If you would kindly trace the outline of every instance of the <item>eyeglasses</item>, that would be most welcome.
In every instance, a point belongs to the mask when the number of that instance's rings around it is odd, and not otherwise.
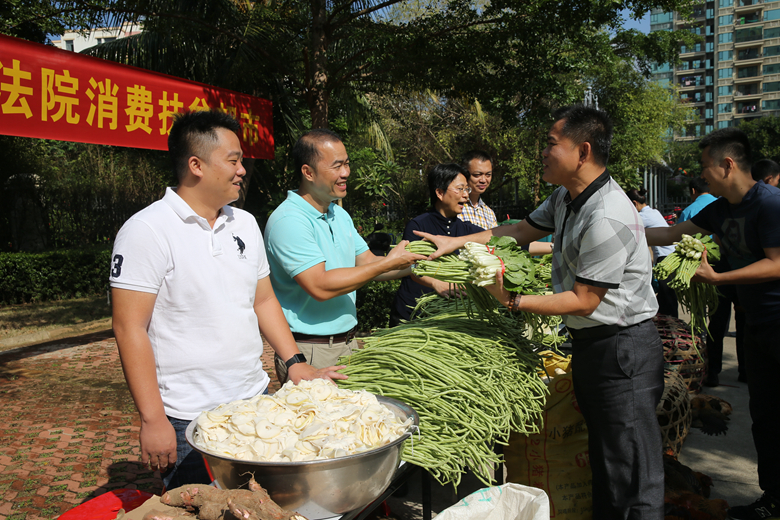
[[[472,192],[472,188],[470,187],[458,187],[454,188],[451,188],[451,191],[456,192],[454,193],[462,194],[465,192],[466,194],[470,194]]]

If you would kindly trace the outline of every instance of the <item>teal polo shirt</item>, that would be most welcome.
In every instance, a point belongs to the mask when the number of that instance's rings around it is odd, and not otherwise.
[[[355,258],[369,249],[367,244],[357,231],[349,214],[335,203],[331,203],[326,214],[322,214],[295,191],[289,191],[286,199],[271,215],[265,228],[265,244],[271,272],[270,276],[273,287],[291,330],[298,333],[313,335],[332,335],[347,332],[357,324],[355,291],[319,303],[297,284],[293,277],[324,261],[326,270],[355,267]]]

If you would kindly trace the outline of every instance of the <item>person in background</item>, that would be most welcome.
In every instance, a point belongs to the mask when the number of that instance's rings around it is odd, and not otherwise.
[[[492,209],[485,204],[481,197],[491,184],[493,172],[493,162],[491,156],[484,151],[472,150],[464,155],[461,160],[461,166],[467,174],[468,184],[470,191],[462,211],[458,216],[459,219],[476,225],[483,229],[490,229],[498,225],[496,216]]]
[[[668,224],[659,211],[649,206],[646,202],[646,189],[632,189],[627,192],[629,198],[633,203],[641,218],[645,228],[662,227],[668,227]],[[657,280],[658,284],[656,295],[659,307],[659,314],[676,317],[678,317],[678,301],[675,292],[668,285],[668,280]],[[651,247],[653,255],[653,265],[656,265],[665,259],[667,255],[671,254],[675,251],[673,246]]]
[[[721,273],[715,272],[707,260],[705,250],[694,280],[719,286],[726,284],[736,285],[748,326],[745,331],[745,352],[753,438],[756,447],[759,483],[764,495],[750,505],[731,507],[728,513],[732,520],[757,520],[780,517],[780,452],[777,448],[777,437],[780,430],[780,348],[777,337],[780,326],[780,223],[776,217],[780,212],[780,190],[762,182],[756,182],[751,175],[751,146],[745,133],[736,128],[724,128],[708,134],[698,143],[702,154],[702,175],[707,181],[713,193],[721,197],[703,209],[689,221],[669,228],[656,228],[647,230],[648,243],[652,245],[667,245],[680,239],[682,234],[715,233],[721,240],[721,254],[729,262],[731,269]]]
[[[427,177],[431,207],[429,211],[414,218],[405,227],[403,240],[414,241],[421,239],[413,231],[418,230],[438,235],[461,236],[479,232],[484,229],[469,222],[461,221],[458,217],[468,203],[468,196],[471,189],[468,184],[468,172],[458,165],[451,164],[438,164],[429,170]],[[455,294],[455,288],[450,284],[428,277],[411,276],[404,277],[391,305],[390,323],[391,327],[399,324],[401,320],[409,320],[417,298],[435,290],[441,297],[448,297]]]
[[[661,433],[655,410],[663,392],[663,347],[652,318],[659,308],[651,284],[651,257],[641,219],[621,187],[610,177],[607,166],[612,137],[612,123],[607,113],[581,104],[556,110],[543,153],[543,181],[560,185],[534,212],[516,225],[501,226],[462,238],[416,232],[438,246],[431,259],[453,251],[469,241],[485,243],[493,236],[511,236],[523,245],[554,232],[553,295],[516,295],[503,288],[503,279],[499,270],[495,284],[484,287],[513,312],[529,312],[542,315],[561,315],[572,338],[572,370],[574,391],[588,429],[589,458],[592,470],[593,518],[598,520],[663,519],[664,483]]]
[[[693,202],[681,212],[676,223],[680,223],[689,220],[704,207],[717,199],[709,193],[709,187],[706,181],[702,177],[692,179],[689,183],[689,189],[691,198]]]
[[[266,246],[271,272],[270,280],[302,356],[290,359],[275,355],[276,376],[282,383],[286,381],[291,363],[304,362],[319,368],[335,364],[339,357],[349,355],[357,346],[354,337],[357,325],[356,304],[356,290],[372,280],[385,280],[399,278],[410,274],[410,265],[426,257],[406,252],[405,247],[408,242],[402,241],[386,256],[374,256],[356,229],[349,214],[335,202],[347,196],[347,180],[350,175],[349,158],[341,138],[329,129],[315,129],[303,135],[294,145],[292,155],[296,171],[300,177],[299,190],[288,191],[287,198],[271,215],[266,226]]]
[[[780,165],[771,159],[763,159],[754,163],[751,168],[751,174],[753,179],[757,181],[762,181],[767,184],[772,186],[777,187],[780,182]]]
[[[718,287],[718,307],[709,319],[706,341],[707,345],[707,375],[703,383],[707,387],[719,387],[719,375],[722,370],[723,343],[731,322],[731,310],[733,305],[734,311],[736,352],[738,361],[738,381],[746,384],[747,380],[744,351],[744,332],[746,325],[745,312],[739,301],[739,297],[736,286],[729,284],[725,284]],[[718,199],[709,193],[709,187],[706,180],[700,177],[691,180],[689,185],[694,202],[687,207],[680,222],[691,219],[705,207]],[[713,264],[713,269],[718,272],[730,271],[729,262],[723,257]],[[720,239],[714,235],[714,240],[720,244]]]
[[[462,167],[456,164],[437,164],[428,172],[427,179],[431,206],[429,211],[412,219],[405,227],[403,240],[414,241],[422,239],[414,233],[419,231],[450,236],[461,236],[480,232],[484,229],[469,222],[462,221],[457,218],[468,204],[467,198],[471,188],[467,185],[468,172]],[[409,320],[418,298],[435,290],[441,297],[457,296],[457,291],[453,285],[428,277],[419,277],[412,275],[403,279],[391,305],[390,326],[396,326],[403,320]],[[552,243],[534,242],[524,248],[534,255],[544,255],[552,252]]]
[[[733,304],[735,311],[736,343],[736,349],[738,360],[738,381],[746,382],[743,351],[743,341],[745,322],[744,312],[739,303],[736,287],[732,285],[723,285],[718,288],[718,306],[714,313],[710,315],[706,339],[707,349],[707,374],[703,382],[704,386],[713,387],[719,386],[719,375],[722,370],[723,342],[731,321],[731,309]],[[710,189],[705,178],[698,177],[691,180],[689,186],[691,196],[693,203],[683,210],[678,223],[690,220],[704,208],[718,199],[709,193]],[[716,262],[713,267],[717,272],[725,272],[731,268],[724,256],[720,261]],[[720,242],[716,235],[713,240]]]
[[[168,140],[169,153],[178,181],[177,188],[168,188],[163,198],[133,216],[123,226],[116,237],[109,280],[112,293],[113,327],[127,384],[141,418],[140,434],[141,462],[163,473],[163,483],[168,489],[186,484],[212,483],[201,455],[191,449],[185,438],[185,429],[196,416],[221,404],[266,393],[269,380],[261,361],[264,337],[278,355],[288,360],[299,353],[272,288],[261,234],[253,215],[227,205],[237,199],[246,171],[243,167],[238,122],[221,111],[189,112],[175,117]],[[319,370],[299,363],[290,369],[291,380],[324,378],[345,379],[333,365]]]

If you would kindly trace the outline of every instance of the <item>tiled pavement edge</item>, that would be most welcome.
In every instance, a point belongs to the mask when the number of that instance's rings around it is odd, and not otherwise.
[[[139,419],[123,377],[115,341],[109,332],[61,340],[0,353],[0,520],[50,520],[86,501],[110,490],[125,488],[160,493],[162,486],[160,478],[140,464],[138,443]],[[273,372],[273,351],[269,348],[264,348],[263,363],[272,380],[271,391],[278,388]]]

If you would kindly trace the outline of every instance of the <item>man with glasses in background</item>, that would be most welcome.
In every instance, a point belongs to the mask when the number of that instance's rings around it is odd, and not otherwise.
[[[462,157],[461,166],[467,172],[468,184],[470,189],[468,201],[463,207],[462,213],[458,215],[458,219],[477,225],[484,230],[493,228],[498,225],[497,219],[493,210],[485,204],[481,197],[491,184],[493,172],[492,159],[490,155],[483,151],[471,150]]]

